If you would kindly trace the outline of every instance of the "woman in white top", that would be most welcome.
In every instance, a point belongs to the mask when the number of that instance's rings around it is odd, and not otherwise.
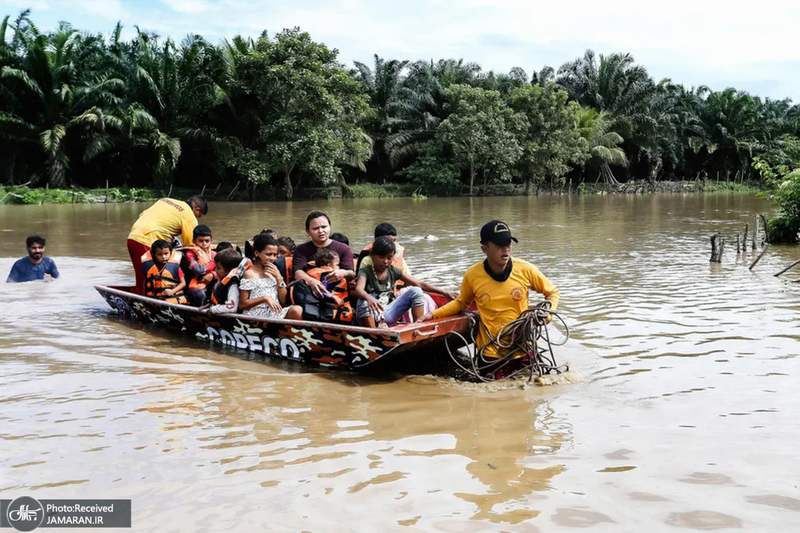
[[[239,284],[240,297],[239,311],[245,315],[273,319],[285,318],[298,320],[302,319],[302,308],[296,305],[282,306],[288,303],[288,293],[286,284],[274,263],[278,256],[278,248],[276,239],[272,235],[263,234],[256,237],[253,243],[253,247],[255,255],[252,268],[247,270]]]

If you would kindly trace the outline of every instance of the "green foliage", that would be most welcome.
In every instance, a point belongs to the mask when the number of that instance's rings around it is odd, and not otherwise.
[[[774,168],[765,158],[756,158],[752,165],[764,177],[771,188],[763,195],[770,199],[780,209],[780,217],[770,220],[770,229],[769,236],[771,242],[797,242],[800,229],[800,156],[800,152],[795,151],[798,145],[794,142],[789,142],[787,146],[787,150],[779,154],[773,153],[769,155],[769,159],[778,165]]]
[[[513,167],[523,153],[515,132],[523,129],[524,117],[510,109],[497,91],[490,91],[465,85],[452,85],[446,91],[446,105],[451,114],[438,126],[436,137],[441,144],[449,149],[456,166],[468,172],[469,180],[469,195],[474,194],[474,181],[477,175],[483,176],[484,190],[485,194],[487,184],[493,181],[506,181],[510,180]]]
[[[239,190],[252,198],[258,192],[273,198],[282,189],[288,198],[299,188],[327,187],[358,195],[347,183],[380,184],[403,183],[425,194],[461,194],[465,184],[471,194],[531,191],[532,186],[561,190],[567,179],[577,183],[604,181],[605,189],[620,182],[645,180],[653,190],[657,181],[688,180],[741,188],[743,182],[772,179],[775,199],[787,213],[792,201],[775,180],[751,165],[756,157],[785,179],[800,156],[800,108],[787,100],[762,99],[735,89],[686,88],[667,79],[656,81],[629,53],[597,54],[591,50],[558,68],[546,66],[530,75],[518,67],[506,72],[483,72],[479,65],[460,59],[409,60],[374,57],[369,65],[357,61],[349,71],[338,63],[337,52],[296,28],[252,39],[236,36],[216,46],[193,34],[177,42],[137,29],[127,41],[119,23],[107,37],[81,32],[65,23],[45,33],[33,24],[29,11],[0,19],[0,182],[78,189],[109,184],[113,187],[199,188],[244,184]]]
[[[516,166],[516,174],[521,176],[529,192],[532,184],[550,180],[561,180],[570,169],[570,165],[579,164],[586,159],[586,148],[576,127],[576,122],[580,106],[574,102],[567,102],[568,96],[564,91],[551,86],[526,85],[512,89],[509,100],[509,106],[523,117],[518,123],[522,127],[517,135],[523,151]]]
[[[597,182],[602,178],[605,183],[614,184],[618,183],[611,169],[611,165],[622,167],[627,167],[628,161],[626,154],[619,146],[624,140],[618,133],[611,131],[611,120],[606,112],[599,112],[591,108],[582,108],[577,112],[576,123],[577,133],[581,141],[581,145],[585,151],[583,166],[589,169],[597,169]]]
[[[423,191],[429,194],[446,196],[457,195],[461,193],[462,185],[460,178],[460,171],[458,167],[443,156],[441,148],[437,143],[430,141],[421,146],[416,161],[401,172],[402,175],[415,184]]]
[[[315,181],[324,185],[335,183],[339,178],[341,165],[356,166],[371,156],[371,144],[359,127],[369,111],[369,105],[360,85],[340,68],[336,60],[336,51],[313,41],[308,34],[295,29],[282,31],[273,41],[263,35],[255,44],[255,49],[242,57],[237,68],[239,77],[237,89],[256,98],[255,114],[258,136],[249,142],[249,148],[258,152],[237,159],[247,161],[248,169],[244,174],[255,183],[263,182],[268,173],[281,173],[284,178],[284,188],[287,198],[293,198],[293,175],[300,171],[314,176]],[[265,172],[252,172],[257,162]]]
[[[381,184],[368,183],[364,184],[351,185],[352,195],[353,198],[379,198],[402,197],[412,196],[414,193],[414,186],[411,184]]]
[[[0,204],[36,205],[46,203],[51,204],[121,202],[131,202],[152,201],[163,196],[164,192],[150,189],[122,188],[96,189],[65,189],[31,188],[27,186],[6,186],[0,188]]]

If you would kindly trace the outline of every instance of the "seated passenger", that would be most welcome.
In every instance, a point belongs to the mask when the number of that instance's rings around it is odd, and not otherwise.
[[[252,261],[254,261],[255,255],[253,248],[253,244],[255,239],[260,235],[270,235],[277,239],[278,237],[277,232],[273,229],[262,229],[258,234],[249,239],[245,241],[244,252],[245,257],[246,257]]]
[[[335,232],[330,235],[330,239],[341,243],[346,245],[350,248],[350,243],[349,238],[344,234],[339,232]],[[352,252],[354,262],[358,259],[358,254]],[[352,251],[352,247],[351,250]]]
[[[219,280],[214,287],[210,297],[211,305],[206,305],[200,308],[213,314],[236,313],[239,305],[239,281],[247,270],[251,268],[251,263],[247,258],[242,258],[241,254],[232,248],[228,248],[217,252],[215,259],[215,274]]]
[[[294,282],[293,263],[293,253],[296,246],[293,240],[289,237],[280,237],[276,240],[278,248],[278,256],[275,262],[275,264],[287,284]]]
[[[282,275],[275,264],[278,257],[278,246],[276,240],[270,234],[261,234],[254,239],[253,245],[255,260],[251,269],[244,273],[244,277],[239,284],[239,310],[245,315],[271,319],[280,318],[286,318],[298,320],[302,318],[302,307],[294,305],[282,307],[288,303],[288,294],[287,285]]]
[[[375,240],[383,236],[387,236],[395,243],[396,251],[394,258],[393,265],[401,269],[405,273],[410,274],[410,270],[407,265],[404,258],[404,247],[397,242],[397,232],[394,226],[389,223],[382,223],[375,227],[374,236]],[[360,269],[371,264],[370,251],[373,243],[369,243],[360,253],[357,258],[357,269]]]
[[[151,250],[143,255],[141,259],[142,271],[145,281],[145,296],[158,299],[170,303],[186,304],[187,300],[183,293],[186,283],[181,266],[181,252],[173,252],[170,242],[159,239],[152,244]]]
[[[277,239],[278,249],[278,257],[283,258],[287,257],[291,258],[293,254],[296,245],[291,237],[284,236]]]
[[[375,240],[371,247],[370,255],[372,260],[370,265],[362,268],[358,273],[354,295],[358,298],[357,309],[357,316],[362,325],[374,328],[378,323],[380,327],[393,326],[410,308],[412,315],[412,321],[416,322],[423,316],[425,302],[423,290],[455,298],[457,293],[448,292],[413,278],[393,264],[395,253],[395,243],[389,236],[382,236]],[[400,280],[411,286],[395,297],[394,286]]]
[[[303,319],[327,322],[331,321],[349,324],[353,322],[354,314],[348,296],[348,280],[342,278],[334,282],[328,276],[339,268],[339,254],[327,248],[319,248],[313,262],[308,263],[308,269],[305,273],[313,280],[320,282],[319,295],[313,292],[309,283],[302,279],[290,286],[290,300],[301,307]]]
[[[216,252],[218,252],[227,249],[232,249],[241,255],[242,255],[242,251],[239,246],[228,241],[222,241],[212,248]]]
[[[331,283],[335,283],[344,278],[350,280],[354,278],[352,250],[347,246],[329,238],[330,222],[328,215],[320,211],[313,211],[306,217],[305,226],[306,232],[311,240],[298,245],[295,249],[293,255],[293,269],[295,278],[305,281],[313,293],[319,298],[324,288],[321,282],[308,275],[305,271],[309,266],[309,262],[314,260],[316,254],[320,248],[328,248],[338,254],[340,258],[340,267],[329,274],[326,279]]]
[[[349,323],[353,321],[353,314],[349,299],[348,281],[343,278],[335,282],[328,281],[327,275],[339,268],[340,259],[337,253],[326,248],[320,248],[315,257],[315,267],[307,271],[309,276],[322,282],[324,290],[321,295],[328,298],[332,298],[339,308],[336,313],[336,320],[340,322]]]
[[[207,286],[215,281],[214,272],[215,267],[214,258],[216,253],[212,248],[212,231],[207,225],[201,224],[193,229],[193,245],[177,249],[183,253],[182,267],[188,280],[188,286],[185,292],[189,304],[198,307],[205,303]]]

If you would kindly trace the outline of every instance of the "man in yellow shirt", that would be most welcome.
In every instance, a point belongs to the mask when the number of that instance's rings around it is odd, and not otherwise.
[[[491,341],[489,335],[493,337],[507,324],[517,319],[528,307],[528,289],[533,290],[544,295],[545,299],[550,302],[552,311],[557,308],[559,301],[559,290],[532,264],[523,260],[511,258],[512,241],[519,242],[512,234],[508,225],[498,220],[492,220],[483,226],[480,232],[481,249],[486,255],[486,259],[468,269],[463,278],[459,297],[431,313],[424,315],[421,320],[445,317],[463,312],[475,301],[485,328],[480,328],[476,341],[478,349]],[[485,356],[492,357],[501,357],[494,345],[486,347]]]
[[[140,214],[139,218],[134,223],[128,236],[127,245],[136,277],[136,286],[143,295],[144,278],[141,268],[141,257],[149,251],[153,242],[160,239],[170,242],[174,237],[181,236],[184,246],[192,246],[193,230],[198,225],[198,220],[208,212],[208,204],[203,196],[193,196],[185,202],[168,198],[162,198]]]

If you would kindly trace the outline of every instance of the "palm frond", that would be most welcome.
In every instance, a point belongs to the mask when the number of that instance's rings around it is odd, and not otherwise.
[[[16,79],[20,81],[40,98],[44,100],[45,97],[42,90],[37,82],[31,78],[25,70],[5,66],[2,70],[0,77]]]
[[[40,142],[45,152],[51,160],[55,160],[62,149],[62,141],[66,133],[66,128],[61,124],[56,124],[50,129],[40,132]]]

